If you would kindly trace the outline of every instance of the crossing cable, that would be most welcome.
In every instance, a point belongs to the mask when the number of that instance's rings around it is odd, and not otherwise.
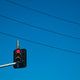
[[[27,39],[19,37],[9,34],[2,32],[0,32],[0,34],[2,34],[12,37],[20,39],[26,41],[37,44],[42,45],[47,47],[56,49],[64,51],[73,53],[80,54],[79,52],[72,51],[60,48],[52,46],[42,43],[37,42]]]
[[[61,20],[71,23],[75,24],[80,25],[80,23],[75,22],[68,20],[55,16],[42,12],[31,8],[27,7],[15,2],[9,0],[5,0],[7,1],[14,4],[22,7],[36,12],[46,15],[50,17],[51,17]]]
[[[1,17],[14,21],[22,24],[27,25],[31,27],[32,27],[42,30],[53,33],[64,36],[69,37],[75,39],[80,40],[80,38],[75,37],[68,35],[67,35],[53,31],[46,29],[35,26],[21,21],[10,18],[3,15],[0,15]]]

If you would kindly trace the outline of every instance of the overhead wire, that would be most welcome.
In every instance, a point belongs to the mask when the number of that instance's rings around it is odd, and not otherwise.
[[[21,21],[14,19],[8,17],[3,15],[0,15],[1,17],[14,21],[22,24],[27,25],[31,27],[32,27],[42,30],[53,33],[64,36],[72,38],[79,40],[80,40],[80,38],[75,37],[68,35],[67,35],[53,31],[47,29],[41,28],[37,26],[32,25]]]
[[[51,17],[61,20],[71,23],[75,24],[80,25],[80,23],[75,22],[65,19],[55,16],[42,12],[31,8],[26,6],[24,6],[18,3],[8,0],[6,0],[6,1],[14,4],[22,7],[36,12],[46,15],[50,17]]]
[[[60,48],[52,46],[42,43],[37,42],[23,38],[19,37],[9,34],[2,32],[0,32],[0,34],[2,34],[16,38],[26,41],[30,42],[41,45],[46,46],[52,48],[53,48],[64,51],[73,53],[80,54],[79,52],[77,52],[73,51]],[[50,32],[51,32],[65,36],[70,37],[77,39],[80,39],[80,38],[78,38],[66,35],[59,33],[55,32],[45,29],[35,26],[34,26],[30,24],[25,23],[14,19],[1,15],[0,16],[8,19],[11,20],[21,23],[26,25],[40,29]],[[64,20],[64,19],[60,18],[63,20]],[[78,24],[80,25],[79,22]],[[10,0],[6,0],[8,1]],[[58,19],[60,19],[59,17]],[[73,21],[72,23],[74,23]],[[44,14],[44,13],[43,12],[43,14]],[[55,18],[56,18],[56,17],[55,16]],[[66,21],[67,20],[65,20],[65,21]],[[68,22],[69,22],[69,21],[68,20]]]
[[[2,34],[12,37],[20,39],[26,41],[37,44],[51,48],[52,48],[64,51],[73,53],[80,54],[79,52],[77,52],[73,51],[60,48],[52,46],[42,43],[37,42],[27,39],[19,37],[9,34],[2,32],[0,32],[0,34]]]

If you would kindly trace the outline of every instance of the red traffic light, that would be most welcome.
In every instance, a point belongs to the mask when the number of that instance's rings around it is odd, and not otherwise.
[[[20,49],[17,49],[16,52],[19,53],[20,53]]]

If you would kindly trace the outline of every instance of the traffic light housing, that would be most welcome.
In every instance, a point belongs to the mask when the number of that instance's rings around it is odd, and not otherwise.
[[[27,50],[25,49],[18,49],[14,50],[14,56],[13,54],[14,57],[13,62],[16,62],[16,64],[12,66],[15,68],[23,68],[27,66],[26,63],[27,63],[26,59],[27,61],[26,56],[27,58]]]

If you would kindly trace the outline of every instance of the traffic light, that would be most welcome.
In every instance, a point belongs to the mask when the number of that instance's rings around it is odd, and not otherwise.
[[[15,50],[14,51],[14,62],[16,62],[16,64],[14,66],[13,64],[14,68],[22,68],[26,67],[26,49],[17,49]]]
[[[26,49],[20,49],[19,46],[19,41],[17,41],[17,48],[18,49],[14,50],[13,55],[14,59],[13,57],[13,62],[16,62],[16,64],[12,66],[15,68],[22,68],[26,67],[26,64],[27,60],[26,62],[27,58],[26,60],[27,54],[27,53]]]

